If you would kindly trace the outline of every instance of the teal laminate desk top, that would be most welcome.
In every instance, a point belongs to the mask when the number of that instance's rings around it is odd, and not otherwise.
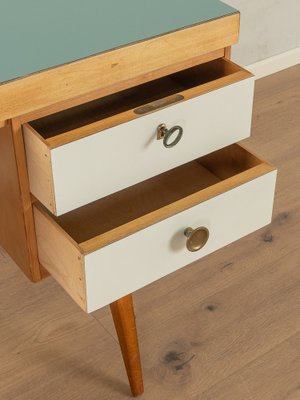
[[[144,40],[183,28],[236,13],[235,9],[217,0],[152,0],[147,2],[143,0],[27,0],[0,0],[0,84],[34,73],[81,59],[132,43]]]

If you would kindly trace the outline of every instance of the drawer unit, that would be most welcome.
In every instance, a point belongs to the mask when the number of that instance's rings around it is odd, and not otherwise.
[[[225,59],[218,59],[83,105],[25,124],[24,135],[31,192],[55,215],[60,215],[118,191],[245,138],[250,135],[254,81],[252,75],[235,64]],[[157,128],[164,123],[167,129],[178,127],[168,141],[160,140],[157,135]],[[182,138],[175,146],[169,148],[165,147],[175,139],[182,129]]]
[[[188,5],[183,2],[118,2],[117,8],[110,2],[96,2],[88,7],[82,2],[82,12],[70,16],[69,8],[58,12],[49,2],[42,28],[27,21],[36,14],[27,3],[16,26],[19,40],[7,40],[3,66],[0,70],[0,136],[4,146],[0,147],[3,173],[0,179],[2,189],[0,242],[30,279],[36,282],[50,274],[85,312],[92,312],[110,303],[111,309],[132,393],[135,397],[144,391],[133,304],[131,293],[156,280],[262,227],[271,221],[277,169],[236,143],[250,136],[254,82],[252,74],[230,61],[231,46],[238,41],[240,16],[238,11],[218,0],[191,0]],[[84,31],[72,29],[83,12],[87,21],[98,20]],[[55,40],[52,19],[56,15],[57,35],[62,41]],[[35,51],[43,48],[46,56],[42,57]],[[72,46],[64,46],[72,37]],[[18,54],[18,63],[11,62]],[[118,20],[118,30],[112,22]]]
[[[91,312],[172,272],[234,241],[267,224],[271,221],[276,173],[275,169],[239,145],[234,144],[92,203],[59,217],[54,216],[37,202],[34,209],[39,255],[42,264],[84,310]],[[200,229],[192,231],[186,228]]]

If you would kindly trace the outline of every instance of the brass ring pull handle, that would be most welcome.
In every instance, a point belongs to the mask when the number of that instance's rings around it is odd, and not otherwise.
[[[183,134],[183,129],[181,126],[177,125],[172,127],[173,128],[167,129],[167,128],[165,124],[160,124],[157,128],[157,138],[158,140],[163,139],[163,143],[166,148],[170,148],[173,147],[178,144],[178,143],[181,139]],[[177,130],[179,132],[178,133],[174,140],[170,142],[170,139]]]
[[[187,237],[186,246],[189,251],[194,252],[199,250],[204,247],[204,246],[207,242],[209,237],[209,233],[208,229],[204,227],[200,227],[196,229],[189,228],[185,228],[184,235]]]

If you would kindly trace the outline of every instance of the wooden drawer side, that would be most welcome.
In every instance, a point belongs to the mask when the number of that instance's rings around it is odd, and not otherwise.
[[[250,133],[254,83],[251,77],[230,85],[152,113],[50,150],[45,145],[43,139],[38,137],[33,128],[24,125],[25,139],[31,191],[53,214],[60,215],[138,183],[223,147],[248,137]],[[182,139],[173,149],[166,149],[161,141],[157,140],[155,132],[158,125],[163,122],[169,127],[180,125],[184,131]],[[28,140],[25,136],[33,136]]]
[[[86,291],[84,267],[84,256],[75,242],[45,213],[35,206],[34,211],[39,258],[42,265],[52,276],[66,291],[81,308],[86,311]]]
[[[23,127],[23,133],[27,164],[27,168],[29,176],[30,191],[36,197],[52,212],[56,215],[56,202],[54,192],[54,187],[52,168],[51,154],[50,150],[36,131],[29,125],[25,124]]]

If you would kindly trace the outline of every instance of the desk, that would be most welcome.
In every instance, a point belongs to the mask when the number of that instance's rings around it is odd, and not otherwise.
[[[250,135],[254,77],[247,71],[230,61],[230,47],[238,41],[239,27],[239,12],[218,0],[154,1],[148,4],[135,0],[128,2],[89,2],[89,6],[79,1],[53,1],[46,4],[31,0],[17,5],[12,1],[1,2],[1,13],[6,16],[0,27],[0,47],[2,60],[0,70],[0,243],[30,280],[37,282],[51,274],[84,311],[91,312],[110,303],[133,395],[139,395],[144,391],[132,300],[130,293],[267,224],[271,220],[276,174],[274,167],[236,143]]]

